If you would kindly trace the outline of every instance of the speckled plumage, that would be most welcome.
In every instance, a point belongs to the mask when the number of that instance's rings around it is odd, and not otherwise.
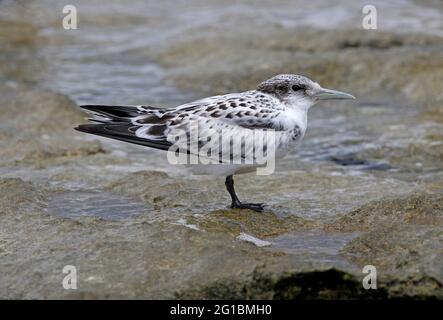
[[[178,146],[180,151],[214,160],[211,164],[193,165],[194,173],[221,175],[227,176],[226,185],[232,199],[232,207],[262,210],[262,205],[243,204],[238,200],[233,187],[232,174],[254,171],[260,164],[254,156],[251,162],[234,162],[233,159],[245,159],[262,147],[269,158],[271,146],[274,160],[280,158],[293,148],[304,136],[307,126],[307,111],[317,100],[332,99],[351,99],[351,95],[334,90],[324,89],[318,84],[303,76],[288,74],[282,74],[260,83],[256,90],[209,97],[172,108],[162,108],[147,106],[103,106],[91,105],[81,106],[95,116],[91,119],[95,124],[80,125],[77,130],[163,150],[170,150],[172,146]],[[272,147],[270,140],[261,140],[263,144],[258,143],[254,139],[257,133],[272,134]],[[220,139],[214,138],[229,135],[228,144],[219,143]],[[252,139],[254,144],[246,144],[243,139]],[[208,149],[215,152],[206,153]],[[198,133],[194,134],[196,128]]]
[[[219,134],[223,131],[229,131],[234,136],[247,136],[252,134],[253,130],[268,130],[275,131],[277,157],[281,157],[289,151],[290,147],[302,138],[306,129],[306,122],[303,114],[298,114],[300,110],[293,110],[281,99],[280,95],[274,95],[269,91],[270,85],[269,80],[258,86],[268,90],[256,90],[209,97],[172,108],[160,108],[147,106],[125,107],[120,107],[119,112],[100,106],[82,106],[96,116],[90,120],[101,122],[100,126],[102,130],[102,135],[112,135],[117,139],[123,134],[126,142],[131,134],[134,138],[134,143],[143,144],[160,149],[165,149],[173,144],[177,140],[172,133],[177,129],[182,130],[186,133],[191,130],[191,125],[198,126],[198,139],[197,144],[199,148],[211,143],[210,137]],[[281,78],[285,84],[288,80],[286,75]],[[180,145],[181,149],[186,149],[187,145]],[[218,154],[217,158],[222,159],[222,154]],[[233,150],[226,150],[227,153]]]

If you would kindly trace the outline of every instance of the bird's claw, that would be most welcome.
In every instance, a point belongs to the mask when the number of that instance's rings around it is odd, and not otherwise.
[[[236,203],[231,205],[231,208],[242,209],[249,209],[258,212],[262,212],[264,209],[265,205],[262,203]]]

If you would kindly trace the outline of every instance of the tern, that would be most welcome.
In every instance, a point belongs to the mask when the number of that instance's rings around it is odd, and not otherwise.
[[[197,151],[192,149],[189,142],[180,144],[180,151],[189,154],[197,153],[201,155],[200,150],[209,143],[214,143],[214,136],[230,135],[238,140],[242,137],[249,137],[255,132],[274,132],[274,156],[279,159],[293,149],[304,137],[307,127],[307,114],[309,109],[319,101],[338,99],[356,99],[352,95],[340,91],[322,88],[319,84],[302,75],[288,74],[280,74],[260,83],[255,90],[209,97],[174,107],[162,108],[145,105],[139,106],[126,106],[84,105],[80,106],[93,116],[92,123],[79,125],[75,130],[140,145],[167,151],[177,144],[177,132],[197,145]],[[257,162],[249,163],[227,163],[220,159],[232,159],[235,152],[239,153],[242,159],[258,147],[246,148],[241,142],[241,150],[232,149],[232,142],[229,148],[217,149],[217,163],[194,165],[193,173],[208,174],[226,177],[225,186],[231,198],[231,208],[248,209],[256,211],[263,211],[264,203],[245,203],[240,201],[235,191],[233,175],[255,171],[260,166]],[[194,123],[198,128],[198,136],[193,138],[191,133]],[[270,147],[265,144],[264,149]]]

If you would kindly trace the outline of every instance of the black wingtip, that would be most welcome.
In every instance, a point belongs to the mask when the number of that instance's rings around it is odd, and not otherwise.
[[[75,127],[74,126],[74,130],[82,132],[95,134],[102,131],[100,127],[97,126],[97,124],[82,124]]]
[[[102,105],[80,105],[79,107],[82,109],[90,111],[97,111],[101,110],[106,109],[106,106]]]
[[[122,123],[118,124],[81,124],[74,128],[75,130],[86,133],[105,137],[122,141],[130,143],[154,148],[162,150],[168,150],[171,145],[168,141],[154,141],[138,137],[129,129],[134,126],[130,123]]]
[[[83,125],[79,125],[73,128],[73,129],[77,131],[84,132],[84,130],[80,127]]]
[[[134,106],[120,106],[98,105],[81,105],[80,108],[91,112],[95,114],[102,115],[111,119],[112,120],[126,120],[126,121],[130,118],[135,117],[140,115],[140,111]]]

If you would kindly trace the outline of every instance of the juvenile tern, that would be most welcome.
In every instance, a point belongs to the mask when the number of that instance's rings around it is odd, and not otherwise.
[[[344,99],[355,99],[355,97],[345,92],[323,88],[317,83],[304,76],[291,74],[280,74],[259,84],[257,89],[243,92],[209,97],[171,108],[163,108],[148,106],[122,106],[84,105],[80,107],[93,114],[92,123],[80,125],[74,129],[84,132],[167,151],[177,143],[177,132],[182,132],[189,142],[180,144],[180,152],[191,154],[197,153],[201,156],[200,150],[209,144],[214,144],[214,136],[230,135],[237,139],[250,137],[254,132],[273,132],[275,136],[274,156],[278,159],[287,154],[304,137],[307,127],[307,113],[310,107],[321,100]],[[225,184],[231,199],[231,208],[249,209],[261,212],[265,206],[261,203],[242,203],[235,193],[233,175],[254,171],[259,167],[259,163],[227,163],[221,159],[232,159],[236,152],[243,158],[257,149],[255,145],[250,148],[244,148],[244,144],[240,143],[241,150],[233,150],[231,141],[230,147],[217,149],[217,164],[196,164],[193,169],[194,173],[217,175],[226,177]],[[198,128],[198,136],[193,138],[191,133],[194,123]],[[191,148],[192,141],[196,143],[197,151]],[[264,149],[270,147],[265,144]]]

